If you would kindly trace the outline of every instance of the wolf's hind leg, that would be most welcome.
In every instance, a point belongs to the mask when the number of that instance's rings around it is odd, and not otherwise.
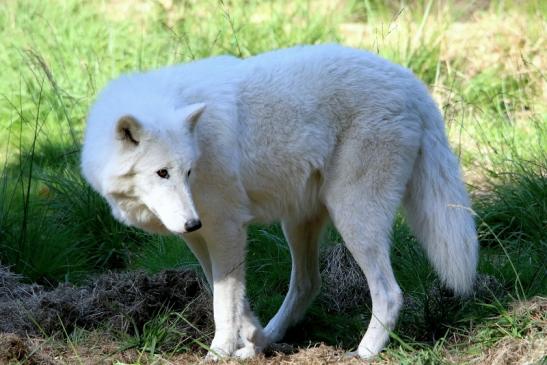
[[[301,319],[309,305],[320,289],[321,282],[318,259],[319,238],[327,218],[327,213],[324,207],[317,215],[302,222],[296,222],[289,219],[283,221],[282,226],[284,234],[288,242],[292,258],[292,266],[289,289],[282,305],[276,314],[270,321],[265,329],[268,342],[275,342],[280,340],[284,335],[287,329]]]
[[[324,192],[324,199],[331,218],[349,250],[366,276],[372,300],[372,316],[367,330],[357,350],[358,355],[364,358],[371,358],[380,352],[388,341],[390,332],[394,329],[402,303],[402,293],[395,279],[390,260],[390,234],[395,214],[403,195],[406,183],[409,179],[418,147],[410,141],[406,146],[403,141],[392,137],[384,141],[380,135],[361,139],[355,138],[345,141],[332,167],[331,180],[327,181]],[[359,156],[354,155],[359,151]]]
[[[393,274],[389,256],[390,246],[390,234],[395,208],[385,210],[385,202],[375,203],[373,199],[378,197],[361,191],[357,193],[348,195],[348,200],[331,202],[329,206],[334,224],[340,233],[347,247],[359,265],[366,277],[372,299],[372,317],[364,337],[360,343],[357,352],[363,359],[372,357],[381,351],[389,339],[389,333],[394,328],[402,302],[402,294]]]

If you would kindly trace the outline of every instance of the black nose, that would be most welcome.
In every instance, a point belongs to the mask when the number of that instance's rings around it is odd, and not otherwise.
[[[198,230],[202,225],[200,220],[198,219],[189,219],[185,224],[185,228],[186,232],[192,232]]]

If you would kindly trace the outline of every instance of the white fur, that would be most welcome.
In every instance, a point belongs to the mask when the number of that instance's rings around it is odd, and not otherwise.
[[[156,232],[182,234],[201,264],[213,290],[216,333],[208,357],[228,356],[251,357],[270,342],[280,340],[289,326],[297,322],[319,290],[318,245],[321,230],[330,218],[367,277],[372,297],[372,319],[356,353],[367,359],[383,349],[396,322],[403,299],[390,265],[390,231],[397,208],[402,201],[409,222],[443,281],[461,295],[471,289],[478,257],[477,238],[466,191],[461,180],[458,163],[448,145],[441,116],[424,85],[407,70],[367,52],[331,45],[285,49],[242,60],[229,57],[218,57],[141,74],[125,75],[109,84],[99,96],[89,115],[82,157],[83,176],[109,201],[114,215],[123,222]],[[250,223],[281,221],[293,258],[289,291],[283,305],[263,331],[251,311],[245,295],[245,265],[246,228]],[[184,233],[187,220],[200,218],[204,227],[192,233]],[[171,178],[162,180],[156,172],[166,167]]]

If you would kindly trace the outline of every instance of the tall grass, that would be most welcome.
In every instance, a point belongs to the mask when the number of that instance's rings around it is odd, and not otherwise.
[[[421,361],[436,361],[440,351],[427,344],[505,309],[509,300],[547,294],[546,269],[547,194],[545,73],[544,2],[530,1],[523,4],[493,1],[489,6],[427,1],[404,2],[354,1],[261,1],[143,2],[106,1],[101,3],[70,0],[50,2],[19,0],[0,3],[0,158],[0,261],[30,280],[53,285],[64,281],[78,282],[100,271],[144,268],[152,272],[182,265],[198,266],[190,252],[178,238],[154,236],[120,225],[113,219],[105,202],[83,181],[78,168],[79,151],[86,112],[96,93],[112,78],[123,72],[148,69],[225,53],[245,57],[271,49],[306,43],[340,42],[370,50],[412,69],[431,89],[445,115],[451,141],[463,164],[473,197],[481,243],[480,271],[493,277],[504,289],[463,304],[444,293],[425,257],[401,218],[394,223],[392,256],[398,282],[410,298],[397,330],[405,343],[421,341],[415,348],[426,347]],[[263,323],[275,313],[287,289],[291,258],[279,226],[268,227],[252,227],[249,233],[248,283],[252,305]],[[366,304],[350,313],[331,313],[319,299],[313,305],[299,330],[290,332],[287,338],[298,343],[313,340],[353,347],[370,311]],[[162,332],[161,318],[151,326],[151,341],[144,332],[136,341],[143,347],[157,349],[155,336],[172,338],[172,333]],[[331,228],[323,241],[325,246],[341,242],[341,238]]]

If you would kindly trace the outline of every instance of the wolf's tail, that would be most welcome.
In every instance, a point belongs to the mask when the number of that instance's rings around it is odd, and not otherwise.
[[[478,258],[478,244],[476,230],[470,207],[470,201],[461,177],[458,160],[450,149],[444,130],[444,124],[440,113],[432,100],[423,101],[418,109],[424,122],[425,132],[422,137],[421,146],[403,202],[407,220],[414,233],[426,251],[430,261],[445,284],[457,294],[464,295],[470,292],[473,286]]]

